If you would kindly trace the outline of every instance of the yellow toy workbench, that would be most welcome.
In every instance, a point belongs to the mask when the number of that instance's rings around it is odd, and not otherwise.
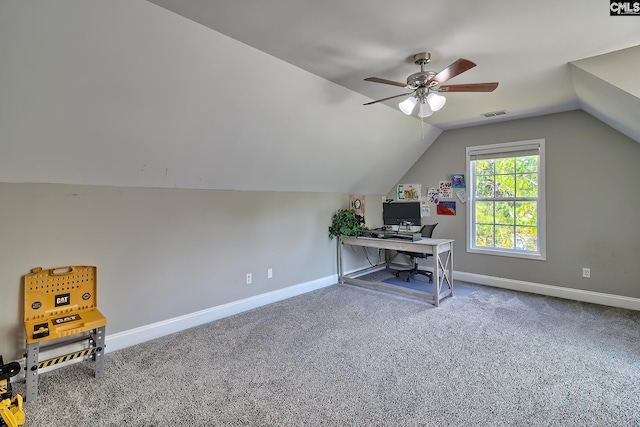
[[[101,377],[104,373],[104,356],[106,319],[97,308],[97,270],[95,266],[68,266],[44,270],[39,267],[32,269],[30,273],[24,276],[24,317],[27,349],[25,373],[27,389],[26,401],[35,401],[37,394],[39,369],[51,366],[80,357],[90,357],[95,363],[95,377]],[[39,361],[39,352],[62,347],[67,344],[82,341],[87,342],[83,350],[67,354],[44,361]]]

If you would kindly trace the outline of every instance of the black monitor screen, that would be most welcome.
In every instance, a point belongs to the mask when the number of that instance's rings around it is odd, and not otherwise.
[[[418,226],[421,224],[420,206],[420,202],[392,202],[383,204],[383,221],[384,225],[399,225],[408,222]]]

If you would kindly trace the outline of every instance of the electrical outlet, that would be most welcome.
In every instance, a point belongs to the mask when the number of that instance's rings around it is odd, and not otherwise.
[[[267,272],[267,278],[269,279],[273,278],[273,269],[271,268],[269,268]]]
[[[582,277],[585,278],[590,278],[590,268],[583,268],[582,271]]]
[[[252,275],[251,273],[247,273],[246,278],[246,284],[251,284],[252,282]]]

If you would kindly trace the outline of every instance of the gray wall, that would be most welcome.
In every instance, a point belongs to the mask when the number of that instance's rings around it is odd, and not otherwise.
[[[451,173],[466,172],[465,148],[470,146],[542,138],[546,138],[547,261],[539,261],[466,253],[465,248],[465,205],[457,202],[457,216],[437,216],[433,204],[431,218],[423,219],[423,223],[439,222],[433,237],[450,237],[455,239],[455,270],[477,274],[630,297],[640,297],[640,230],[638,223],[640,204],[638,189],[640,182],[640,145],[581,110],[570,112],[448,131],[444,132],[407,172],[399,183],[421,183],[424,194],[428,186],[437,186],[440,180],[449,180]],[[582,267],[591,267],[591,279],[582,279]],[[388,197],[395,195],[392,189]]]
[[[348,194],[329,193],[239,192],[235,191],[126,188],[76,185],[0,183],[0,259],[2,306],[0,310],[0,353],[8,360],[21,357],[24,349],[22,294],[22,276],[37,266],[48,268],[71,265],[95,265],[98,269],[98,306],[108,319],[107,335],[113,334],[252,296],[327,277],[337,274],[335,240],[329,241],[327,228],[334,210],[348,207]],[[246,285],[246,273],[253,273],[253,284]],[[267,279],[267,268],[273,268],[273,279]],[[350,268],[359,265],[349,261]]]

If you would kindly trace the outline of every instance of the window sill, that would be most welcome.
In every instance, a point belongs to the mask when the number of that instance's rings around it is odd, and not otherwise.
[[[528,253],[495,249],[487,249],[467,248],[466,251],[467,253],[471,253],[487,255],[507,257],[516,258],[527,259],[541,261],[546,261],[546,256],[541,253]]]

